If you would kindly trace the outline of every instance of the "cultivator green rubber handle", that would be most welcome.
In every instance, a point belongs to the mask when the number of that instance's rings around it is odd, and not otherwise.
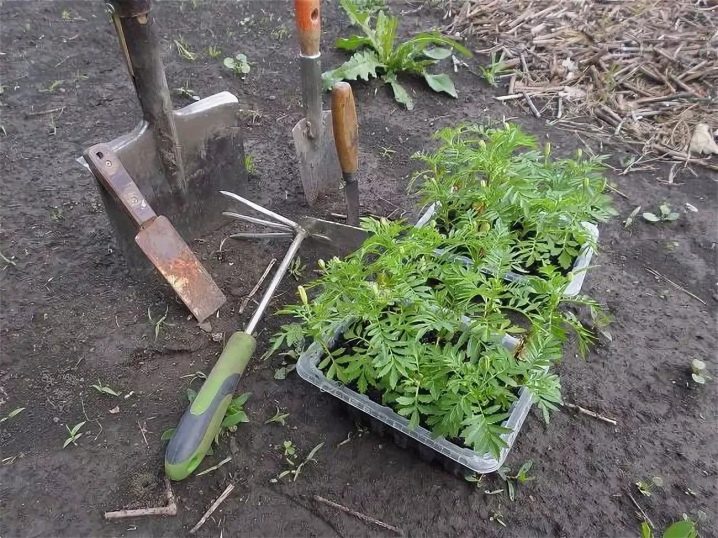
[[[200,464],[220,430],[221,424],[241,376],[256,347],[256,341],[254,337],[244,332],[236,332],[231,337],[196,397],[181,419],[167,447],[165,457],[165,475],[172,480],[182,480],[191,474]]]

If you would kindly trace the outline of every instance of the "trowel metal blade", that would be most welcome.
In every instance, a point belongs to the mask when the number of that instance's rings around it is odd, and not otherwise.
[[[159,216],[150,224],[139,232],[135,238],[136,243],[169,284],[200,323],[214,313],[226,302],[226,298],[209,274],[167,218]]]
[[[306,199],[311,206],[315,203],[319,195],[339,188],[342,175],[334,140],[331,111],[323,111],[321,136],[315,139],[309,137],[306,119],[300,120],[295,126],[292,131],[296,151],[299,163],[300,175]]]
[[[302,217],[299,222],[300,226],[307,231],[311,240],[315,240],[331,247],[333,255],[343,257],[357,250],[362,244],[368,235],[366,230],[356,227],[311,217]]]

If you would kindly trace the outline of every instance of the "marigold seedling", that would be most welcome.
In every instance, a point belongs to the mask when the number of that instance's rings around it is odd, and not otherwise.
[[[511,124],[496,130],[467,126],[438,132],[443,145],[434,153],[422,155],[429,168],[422,174],[424,202],[438,204],[433,221],[419,228],[385,219],[363,219],[362,226],[370,233],[362,246],[347,258],[325,261],[320,278],[298,289],[300,301],[281,310],[295,319],[275,336],[271,351],[285,344],[300,350],[310,341],[325,347],[317,366],[327,378],[374,398],[407,420],[409,429],[424,426],[437,436],[455,440],[478,453],[501,457],[509,430],[504,423],[524,386],[547,420],[561,402],[559,377],[549,369],[562,356],[562,345],[572,331],[584,355],[595,336],[565,304],[587,308],[593,320],[605,321],[600,304],[585,295],[567,297],[564,293],[571,280],[568,270],[588,237],[582,221],[606,220],[613,212],[598,163],[581,157],[557,161],[550,160],[550,148],[534,151],[535,140]],[[528,462],[510,481],[520,483],[530,480]],[[521,338],[517,348],[509,350],[502,342],[503,334]],[[504,277],[509,271],[525,273],[512,281]],[[331,348],[329,338],[339,327],[343,329]]]

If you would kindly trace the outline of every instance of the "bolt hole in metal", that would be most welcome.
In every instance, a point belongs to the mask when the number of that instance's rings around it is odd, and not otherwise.
[[[96,156],[100,159],[103,159],[104,155],[101,151],[97,151],[99,152],[96,152]],[[108,159],[104,163],[106,167],[111,167],[112,165],[112,161]]]

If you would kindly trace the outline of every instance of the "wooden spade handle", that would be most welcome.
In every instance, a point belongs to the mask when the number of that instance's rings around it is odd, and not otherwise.
[[[303,56],[315,56],[319,54],[320,48],[321,19],[320,14],[320,0],[295,0],[295,15],[300,51]]]
[[[344,82],[337,82],[334,86],[331,93],[331,101],[332,121],[336,148],[343,174],[354,174],[358,168],[358,127],[355,103],[350,83]]]

